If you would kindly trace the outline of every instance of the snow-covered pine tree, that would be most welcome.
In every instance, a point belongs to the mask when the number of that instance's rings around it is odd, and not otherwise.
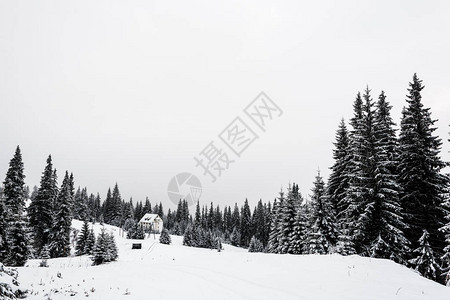
[[[48,267],[48,259],[50,259],[50,250],[48,245],[46,243],[42,248],[39,255],[42,260],[41,261],[39,266],[42,267]]]
[[[367,86],[363,96],[364,102],[360,98],[359,93],[354,105],[355,114],[351,121],[353,129],[350,133],[349,153],[352,155],[349,161],[349,186],[344,201],[347,206],[347,210],[345,214],[348,220],[351,235],[354,239],[355,246],[358,252],[362,254],[368,255],[370,244],[368,240],[368,233],[371,229],[372,214],[375,203],[374,194],[375,196],[375,146],[374,123],[374,115],[373,102],[370,95],[370,91]]]
[[[231,245],[236,246],[240,246],[241,236],[239,231],[235,226],[231,234],[230,239]]]
[[[7,255],[7,225],[6,218],[0,218],[0,262],[3,262]],[[6,208],[2,194],[1,187],[0,189],[0,215],[5,217],[6,213]]]
[[[395,131],[393,127],[395,125],[390,115],[390,111],[391,107],[387,101],[384,93],[382,91],[376,104],[377,109],[375,113],[374,120],[375,150],[375,196],[373,204],[371,208],[367,233],[366,240],[370,242],[370,255],[374,257],[391,259],[399,263],[405,263],[404,258],[408,250],[409,241],[405,238],[403,230],[407,227],[403,220],[403,211],[400,204],[399,194],[400,188],[397,182],[396,168],[398,161],[397,143]]]
[[[26,297],[27,291],[21,289],[19,284],[17,280],[18,276],[18,273],[16,269],[9,268],[5,267],[1,262],[0,264],[0,278],[3,278],[0,282],[0,299],[5,300],[21,299]]]
[[[8,254],[5,260],[5,264],[15,267],[18,266],[24,266],[28,258],[29,252],[28,243],[28,239],[26,231],[26,227],[25,223],[22,218],[12,221],[11,221],[9,226],[7,235],[8,239]]]
[[[132,238],[137,239],[143,239],[145,238],[145,234],[143,228],[141,224],[137,223],[135,228],[134,237]]]
[[[171,243],[171,238],[167,229],[164,228],[161,233],[160,236],[160,240],[159,238],[160,243],[170,245]]]
[[[118,250],[113,233],[111,232],[108,236],[107,234],[108,247],[110,259],[110,261],[114,261],[117,260],[118,256]]]
[[[424,228],[423,233],[418,242],[420,246],[413,251],[417,256],[410,260],[411,265],[423,276],[427,278],[435,281],[440,273],[440,267],[436,260],[434,252],[429,243],[429,233]]]
[[[54,212],[53,225],[51,229],[50,238],[51,241],[49,245],[50,249],[51,257],[65,257],[70,255],[70,234],[72,219],[72,212],[73,202],[71,190],[70,178],[68,172],[66,171],[61,188],[55,203]]]
[[[265,225],[267,221],[266,220],[266,215],[265,211],[266,209],[262,202],[261,198],[257,204],[257,205],[254,210],[254,212],[252,218],[253,230],[252,230],[255,237],[256,238],[264,244],[265,232],[266,228]]]
[[[290,237],[290,246],[289,253],[294,254],[303,254],[305,249],[306,231],[308,224],[308,220],[309,216],[307,214],[307,205],[302,205],[303,201],[303,198],[299,192],[298,195],[298,205],[296,214],[294,222],[294,227]]]
[[[112,203],[111,214],[112,220],[111,218],[110,224],[116,226],[120,226],[122,221],[121,210],[122,204],[122,200],[118,186],[118,184],[116,183],[113,190],[112,195]]]
[[[361,179],[361,166],[363,163],[364,150],[362,146],[364,142],[364,125],[363,102],[359,91],[353,105],[354,114],[350,121],[351,129],[349,133],[349,141],[346,161],[347,161],[346,169],[344,171],[348,179],[348,186],[346,190],[345,196],[338,204],[338,210],[339,214],[337,216],[341,224],[345,223],[348,229],[348,234],[353,240],[357,227],[357,221],[361,213],[360,208],[361,196],[364,185]]]
[[[406,236],[413,246],[412,248],[418,248],[417,242],[422,234],[422,229],[426,229],[429,234],[430,247],[440,255],[445,246],[444,234],[438,230],[445,224],[446,210],[443,206],[443,196],[450,180],[447,175],[439,173],[446,166],[439,156],[442,141],[438,136],[432,134],[436,130],[435,121],[431,119],[431,113],[429,108],[423,108],[421,92],[424,87],[421,80],[414,73],[413,80],[409,85],[407,100],[407,106],[403,109],[399,139],[399,159],[398,168],[399,174],[398,181],[402,188],[401,202],[405,215],[405,221],[409,227],[405,230]]]
[[[442,277],[443,282],[445,285],[450,287],[450,214],[446,214],[446,218],[448,222],[440,229],[445,235],[445,239],[446,245],[444,248],[443,254],[441,255],[442,269],[443,272]],[[450,211],[450,188],[447,188],[446,199],[444,203],[444,207],[445,207],[447,211]]]
[[[52,162],[51,155],[49,155],[46,166],[43,173],[36,198],[32,201],[28,209],[28,213],[31,226],[33,227],[34,237],[34,245],[37,252],[40,252],[43,246],[49,243],[49,236],[52,225],[53,217],[53,204],[57,195],[57,189]]]
[[[184,234],[183,237],[183,245],[191,247],[193,242],[193,229],[192,225],[189,225],[186,229]]]
[[[28,241],[25,229],[26,229],[23,214],[25,197],[24,195],[25,187],[24,180],[25,176],[23,172],[24,167],[23,165],[21,152],[19,146],[17,146],[14,157],[11,159],[4,183],[3,195],[6,209],[4,215],[2,215],[6,221],[6,253],[5,264],[12,266],[23,266],[27,260],[28,252]]]
[[[291,239],[294,232],[295,222],[298,208],[300,204],[299,199],[298,185],[294,184],[288,188],[288,194],[286,198],[280,207],[279,211],[280,217],[278,223],[279,236],[279,240],[278,253],[282,253],[282,254],[291,252]]]
[[[201,224],[201,217],[200,206],[199,201],[197,201],[196,210],[194,220],[194,226],[200,226]]]
[[[85,220],[82,227],[80,234],[78,236],[76,245],[75,250],[75,255],[78,256],[86,254],[86,248],[87,242],[89,238],[89,225],[87,221]]]
[[[98,265],[103,263],[112,261],[116,260],[118,256],[117,247],[115,243],[114,236],[107,233],[105,228],[102,228],[101,233],[98,235],[97,240],[95,245],[94,254],[92,258],[93,262],[93,265]]]
[[[335,162],[331,168],[331,173],[329,177],[326,192],[333,209],[336,216],[343,216],[343,207],[342,202],[346,195],[346,191],[348,187],[348,163],[349,155],[348,151],[349,143],[348,131],[344,120],[342,118],[336,133],[335,149],[333,149],[333,158]]]
[[[241,216],[241,223],[240,232],[241,238],[240,245],[243,247],[248,247],[252,234],[252,220],[250,208],[247,199],[245,199],[244,205],[242,209]]]
[[[93,230],[92,227],[89,231],[89,233],[85,244],[85,248],[84,253],[90,255],[91,255],[94,253],[95,245],[95,235]]]
[[[262,252],[264,251],[264,247],[262,243],[259,239],[254,236],[253,236],[250,241],[249,248],[248,247],[248,252]]]
[[[338,235],[338,231],[336,227],[336,222],[333,208],[325,193],[325,184],[320,174],[319,170],[317,176],[315,177],[314,186],[312,190],[313,194],[311,196],[311,217],[310,222],[311,226],[308,230],[307,239],[307,243],[309,250],[308,252],[314,254],[325,254],[331,252],[337,240]]]
[[[282,188],[279,193],[279,198],[274,200],[272,211],[271,221],[270,226],[270,230],[267,249],[269,253],[279,253],[279,239],[281,235],[279,230],[280,226],[279,224],[281,220],[281,208],[285,199],[284,193]]]
[[[7,172],[6,177],[3,183],[4,186],[3,191],[4,200],[7,210],[6,220],[11,219],[14,220],[22,216],[24,205],[25,198],[24,195],[25,187],[24,178],[25,178],[21,152],[19,146],[17,146],[15,153],[9,164],[9,167]]]
[[[103,220],[106,224],[110,224],[112,220],[114,217],[114,211],[113,213],[114,208],[113,203],[111,190],[112,189],[108,188],[107,195],[105,200],[103,204]]]

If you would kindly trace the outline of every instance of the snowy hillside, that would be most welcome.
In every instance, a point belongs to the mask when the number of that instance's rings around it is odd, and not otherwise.
[[[446,299],[450,299],[450,289],[422,277],[410,270],[391,261],[350,256],[328,255],[321,256],[309,255],[302,256],[249,253],[245,250],[224,244],[224,251],[192,248],[182,246],[182,237],[172,236],[172,245],[162,245],[153,236],[143,241],[143,250],[131,250],[131,241],[121,236],[121,231],[116,227],[106,225],[107,230],[114,232],[119,250],[119,261],[99,266],[91,266],[91,261],[87,256],[51,259],[48,268],[38,267],[40,260],[30,260],[25,267],[19,269],[19,280],[22,286],[32,292],[28,299],[76,299],[86,298],[93,299],[266,299]],[[80,229],[82,222],[74,220],[73,227]],[[97,235],[100,231],[101,226],[97,224],[93,226]]]

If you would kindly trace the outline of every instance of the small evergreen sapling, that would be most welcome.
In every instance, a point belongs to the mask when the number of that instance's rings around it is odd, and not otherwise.
[[[240,234],[236,227],[234,227],[233,231],[230,238],[232,246],[240,246],[240,242],[241,238]]]
[[[76,256],[78,256],[86,254],[86,247],[89,237],[89,226],[87,221],[84,221],[83,226],[81,230],[81,232],[77,239],[77,242],[75,250],[76,250]]]
[[[440,269],[440,267],[436,261],[433,251],[429,244],[429,234],[427,230],[423,230],[423,234],[419,240],[419,247],[413,251],[418,255],[409,261],[415,269],[417,271],[425,277],[429,279],[436,280]]]
[[[105,232],[107,231],[103,228],[97,239],[95,246],[93,260],[93,265],[98,265],[106,262],[115,261],[118,257],[118,253],[116,244],[113,235]]]
[[[90,255],[91,255],[94,253],[95,243],[95,235],[93,229],[91,229],[88,234],[87,240],[86,241],[84,253]]]
[[[263,252],[264,250],[264,248],[262,242],[254,236],[253,236],[250,241],[249,248],[248,247],[248,252]]]
[[[159,240],[161,244],[165,244],[170,245],[171,243],[171,238],[167,229],[165,228],[164,228],[161,233],[160,238]]]
[[[39,266],[42,267],[48,267],[48,262],[47,262],[50,257],[50,253],[49,246],[46,244],[45,244],[42,249],[40,253],[40,258],[41,256],[42,261],[41,261]]]

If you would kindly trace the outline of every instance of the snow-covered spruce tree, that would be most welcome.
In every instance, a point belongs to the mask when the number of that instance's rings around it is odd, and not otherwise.
[[[1,262],[0,264],[0,279],[1,277],[0,286],[0,299],[4,300],[25,298],[27,291],[21,289],[17,280],[18,274],[17,270],[5,267]]]
[[[46,243],[42,248],[39,255],[42,260],[41,261],[39,266],[42,267],[48,267],[48,259],[50,259],[50,250],[48,245]]]
[[[193,244],[193,229],[192,225],[189,225],[186,229],[184,234],[183,237],[183,245],[191,247]]]
[[[26,232],[26,227],[25,223],[22,219],[18,219],[20,220],[13,221],[8,228],[8,235],[7,233],[8,241],[8,254],[5,260],[5,264],[9,266],[24,266],[28,258],[29,252],[28,244],[28,240]]]
[[[356,198],[358,202],[356,203],[357,209],[360,213],[355,223],[356,227],[354,232],[355,236],[355,244],[360,253],[364,255],[370,255],[370,250],[371,234],[374,224],[377,220],[374,215],[374,211],[376,206],[376,200],[377,190],[375,174],[376,166],[375,139],[375,112],[373,108],[374,104],[370,95],[370,91],[367,87],[363,95],[364,101],[362,108],[363,112],[362,127],[362,140],[357,140],[363,144],[360,144],[359,151],[360,158],[358,167],[356,168],[359,182],[356,186],[360,193]]]
[[[6,233],[7,235],[7,229],[6,231],[7,225],[6,218],[0,218],[0,262],[4,261],[7,255],[7,238]],[[5,217],[6,213],[6,207],[4,203],[3,197],[1,193],[1,188],[0,191],[0,215]]]
[[[112,189],[108,188],[107,195],[105,200],[103,203],[103,217],[104,221],[106,224],[110,224],[114,216],[114,214],[113,209],[114,211],[112,196],[111,190]]]
[[[164,228],[161,233],[159,241],[161,242],[159,243],[170,245],[171,243],[171,238],[167,229]]]
[[[248,247],[248,252],[262,252],[264,251],[264,247],[261,241],[254,236],[253,236],[250,241],[249,248]]]
[[[270,231],[268,240],[267,251],[270,253],[278,253],[279,249],[279,239],[280,235],[279,230],[279,224],[280,220],[281,212],[280,212],[282,204],[284,200],[284,193],[282,189],[279,194],[278,202],[275,198],[273,207],[272,212],[270,227]]]
[[[82,227],[80,234],[78,236],[76,245],[75,250],[75,255],[78,256],[86,254],[86,247],[89,237],[90,232],[89,231],[89,225],[87,221],[85,220]]]
[[[117,259],[117,248],[114,239],[113,235],[108,234],[104,228],[102,228],[101,233],[98,235],[94,251],[94,256],[92,257],[93,265],[98,265],[107,262],[113,261]]]
[[[266,209],[262,202],[261,198],[257,204],[257,205],[254,210],[254,212],[252,216],[252,220],[253,230],[254,236],[264,244],[265,232],[266,228],[265,226],[267,221],[266,220],[266,216],[265,211]]]
[[[241,214],[241,226],[240,230],[241,240],[240,245],[243,247],[248,247],[252,234],[252,223],[251,212],[248,204],[248,200],[246,199],[243,206]]]
[[[447,286],[450,286],[450,214],[446,214],[446,218],[448,222],[441,228],[440,229],[445,235],[445,239],[446,245],[444,248],[443,254],[441,256],[442,267],[441,268],[443,272],[442,276],[439,281],[440,281]],[[444,208],[448,211],[450,211],[450,187],[448,187],[447,192],[445,196]]]
[[[303,201],[302,195],[298,194],[298,206],[294,222],[294,226],[293,231],[290,236],[290,246],[289,253],[294,254],[303,254],[305,251],[306,229],[308,226],[308,219],[310,218],[307,204],[302,205]]]
[[[51,257],[65,257],[70,255],[70,234],[72,219],[72,212],[73,202],[71,190],[70,178],[68,172],[66,171],[61,188],[55,203],[53,225],[51,229],[50,238],[51,241],[49,245],[50,249]]]
[[[382,91],[376,104],[377,109],[375,113],[374,122],[375,148],[375,193],[374,202],[370,203],[370,214],[365,218],[368,223],[366,235],[366,240],[370,242],[370,256],[375,257],[391,259],[399,263],[405,263],[404,258],[408,250],[409,241],[405,237],[403,231],[406,227],[400,202],[399,193],[401,189],[397,182],[396,168],[398,161],[397,142],[395,132],[393,128],[394,124],[390,115],[390,111],[391,107],[387,101],[384,93]]]
[[[223,250],[222,242],[220,237],[217,237],[216,239],[216,243],[217,247],[216,247],[219,253],[220,252]]]
[[[341,224],[345,223],[348,230],[348,234],[353,240],[357,229],[357,221],[361,213],[361,208],[360,204],[362,201],[361,196],[363,191],[364,185],[362,174],[363,158],[365,154],[365,150],[363,147],[365,137],[363,133],[364,129],[364,125],[363,102],[359,91],[353,105],[354,114],[350,121],[351,129],[349,133],[349,142],[346,161],[347,161],[346,169],[344,171],[348,179],[348,186],[346,190],[345,197],[337,204],[339,213],[337,216]]]
[[[424,229],[422,235],[419,240],[419,247],[413,251],[417,256],[410,260],[411,265],[423,276],[429,279],[436,280],[439,273],[440,267],[436,260],[434,252],[429,243],[429,233]]]
[[[348,151],[349,143],[348,131],[344,120],[342,118],[336,133],[335,149],[333,149],[333,158],[335,162],[331,168],[331,173],[329,177],[326,192],[333,209],[336,216],[343,216],[343,212],[340,210],[343,208],[341,204],[346,195],[346,191],[348,187],[348,163],[349,155]]]
[[[112,220],[111,218],[110,224],[116,226],[120,226],[122,221],[121,218],[122,199],[120,193],[118,186],[118,184],[116,183],[113,190],[112,197],[112,203],[111,214]]]
[[[370,95],[370,91],[367,87],[363,95],[364,104],[360,98],[359,93],[354,106],[355,114],[351,121],[353,129],[350,134],[349,152],[351,153],[351,158],[349,162],[349,186],[347,190],[347,194],[344,200],[347,207],[345,214],[348,221],[350,233],[353,238],[357,252],[364,255],[370,255],[370,234],[373,218],[373,212],[375,204],[376,185],[375,174],[376,163],[375,158],[374,110],[373,107],[373,102]]]
[[[402,188],[401,203],[405,213],[405,221],[409,227],[405,230],[406,236],[411,242],[414,248],[418,247],[417,241],[422,236],[422,229],[426,229],[429,234],[429,242],[432,249],[440,256],[445,246],[444,234],[439,230],[445,223],[445,216],[448,212],[443,205],[443,196],[448,186],[449,177],[439,172],[446,166],[439,156],[441,144],[441,138],[432,134],[436,130],[434,126],[435,120],[431,120],[431,113],[429,108],[423,108],[421,92],[424,87],[421,80],[414,73],[413,80],[409,85],[407,100],[407,106],[403,109],[401,123],[401,127],[399,139],[399,182]]]
[[[6,220],[6,238],[5,242],[6,256],[4,262],[9,266],[22,266],[26,263],[28,254],[28,241],[26,233],[26,226],[23,215],[25,196],[24,192],[25,188],[24,180],[25,176],[23,172],[24,169],[21,152],[19,146],[17,146],[14,157],[10,160],[9,168],[6,175],[3,192],[5,204],[5,214],[1,216]]]
[[[122,227],[123,230],[128,232],[131,229],[135,226],[136,222],[134,219],[130,218],[129,218],[127,219],[126,219],[123,226]]]
[[[85,243],[85,248],[84,253],[90,255],[91,255],[94,253],[95,245],[95,235],[93,230],[92,227],[89,231],[89,233],[87,239]]]
[[[143,239],[145,238],[145,234],[142,225],[138,223],[134,223],[134,226],[128,230],[127,234],[127,238],[130,239]]]
[[[240,246],[241,237],[239,232],[237,228],[235,226],[232,232],[230,237],[231,245],[236,246]]]
[[[49,155],[46,166],[43,173],[36,198],[32,201],[28,209],[28,213],[31,226],[33,227],[34,239],[34,244],[36,252],[40,252],[43,246],[49,243],[49,236],[52,225],[53,217],[53,206],[57,193],[58,188],[57,188],[53,169],[51,156]]]
[[[299,197],[298,186],[294,182],[292,186],[293,187],[289,186],[288,190],[288,194],[286,198],[280,207],[279,211],[280,217],[278,222],[279,232],[279,240],[278,253],[291,253],[291,243],[292,243],[291,239],[294,232],[295,222],[296,218],[297,210],[299,206]]]
[[[336,222],[333,208],[325,194],[325,185],[319,170],[314,182],[314,186],[312,190],[313,193],[311,197],[311,218],[310,222],[311,226],[308,230],[307,243],[309,250],[308,252],[312,254],[325,254],[331,252],[333,246],[336,244],[338,233],[336,226]]]
[[[108,243],[108,247],[110,255],[110,261],[114,261],[117,260],[118,256],[118,251],[114,236],[112,232],[107,236]]]

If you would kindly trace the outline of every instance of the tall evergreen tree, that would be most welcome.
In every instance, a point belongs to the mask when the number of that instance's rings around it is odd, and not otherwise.
[[[340,210],[343,208],[341,204],[346,195],[346,191],[348,188],[348,163],[349,155],[348,151],[349,143],[348,131],[344,121],[344,119],[342,119],[339,125],[336,135],[336,141],[334,144],[335,148],[333,151],[333,158],[335,161],[331,168],[331,173],[329,178],[326,192],[331,204],[336,216],[342,216],[343,212]]]
[[[240,230],[241,240],[241,246],[246,247],[250,246],[249,245],[252,234],[252,221],[250,208],[248,202],[248,200],[246,199],[243,206],[241,216],[241,226]]]
[[[403,220],[403,212],[401,208],[399,196],[400,188],[397,181],[396,167],[398,163],[398,156],[396,135],[393,126],[395,125],[390,115],[390,111],[391,107],[387,101],[384,92],[382,92],[376,104],[377,108],[374,119],[375,151],[375,195],[373,204],[370,208],[370,218],[368,226],[367,239],[370,244],[370,255],[374,257],[384,258],[388,258],[398,262],[404,263],[403,259],[408,249],[409,241],[405,238],[403,230],[407,227]]]
[[[270,232],[268,242],[268,252],[273,253],[278,253],[280,245],[280,235],[281,210],[285,197],[282,189],[279,193],[278,201],[275,199],[273,206],[272,213],[270,228]]]
[[[25,197],[24,196],[24,190],[25,186],[24,179],[25,178],[21,152],[19,146],[17,146],[14,157],[11,159],[4,183],[4,189],[3,189],[5,208],[5,214],[1,216],[6,220],[6,236],[7,236],[5,248],[7,253],[5,263],[10,266],[23,266],[27,260],[28,250],[27,242],[28,242],[25,230],[26,225],[24,223],[23,214]]]
[[[7,245],[8,247],[7,240],[7,225],[6,218],[0,218],[0,263],[4,261],[7,255]],[[0,188],[0,215],[5,217],[6,213],[6,207],[4,203],[4,199]]]
[[[288,188],[288,194],[286,198],[282,203],[278,211],[280,215],[278,222],[279,240],[279,253],[292,253],[292,236],[294,233],[295,224],[297,212],[299,208],[299,194],[298,185],[294,184]]]
[[[31,203],[28,209],[28,213],[30,220],[30,224],[32,225],[34,234],[34,243],[36,251],[39,253],[44,245],[49,244],[49,236],[52,225],[53,217],[53,204],[57,195],[57,188],[55,180],[51,156],[49,155],[46,166],[43,173],[36,198]]]
[[[308,231],[308,236],[307,240],[309,251],[307,252],[314,254],[325,254],[330,252],[336,243],[338,235],[338,231],[336,227],[336,223],[333,208],[325,194],[325,184],[320,174],[319,170],[314,182],[314,186],[312,190],[311,203],[312,209],[310,222],[311,226]]]
[[[118,184],[116,183],[113,190],[112,195],[112,218],[110,222],[111,225],[120,226],[122,221],[121,211],[122,201],[122,200],[118,186]]]
[[[64,257],[70,255],[70,235],[72,219],[72,211],[73,203],[69,173],[66,171],[61,188],[55,203],[54,211],[55,211],[53,223],[51,230],[50,239],[51,240],[49,245],[50,251],[52,257]]]
[[[346,169],[344,171],[348,179],[348,186],[346,190],[345,196],[338,204],[338,213],[337,217],[344,222],[346,227],[348,228],[349,236],[353,237],[357,229],[357,221],[361,213],[360,210],[360,205],[363,186],[361,175],[364,153],[364,148],[361,147],[364,143],[364,133],[363,135],[364,125],[363,102],[359,91],[353,105],[354,114],[350,121],[352,128],[349,133],[349,142],[346,161],[347,161]]]
[[[75,250],[75,254],[78,256],[83,255],[88,253],[86,251],[89,238],[90,231],[89,230],[89,225],[86,219],[83,223],[83,224],[80,235],[78,236],[76,245]]]
[[[439,172],[446,166],[439,156],[441,144],[441,139],[432,133],[436,130],[435,121],[431,119],[431,113],[429,108],[423,108],[421,93],[424,87],[421,80],[414,73],[413,80],[409,85],[407,100],[407,106],[403,109],[401,123],[401,127],[399,139],[399,161],[398,165],[399,175],[398,180],[403,189],[401,195],[401,203],[405,213],[405,220],[408,226],[405,232],[408,239],[413,244],[413,248],[418,248],[418,242],[424,228],[429,234],[429,245],[437,254],[441,253],[445,246],[444,234],[438,230],[445,224],[445,216],[448,212],[443,205],[443,196],[448,186],[449,177]]]

